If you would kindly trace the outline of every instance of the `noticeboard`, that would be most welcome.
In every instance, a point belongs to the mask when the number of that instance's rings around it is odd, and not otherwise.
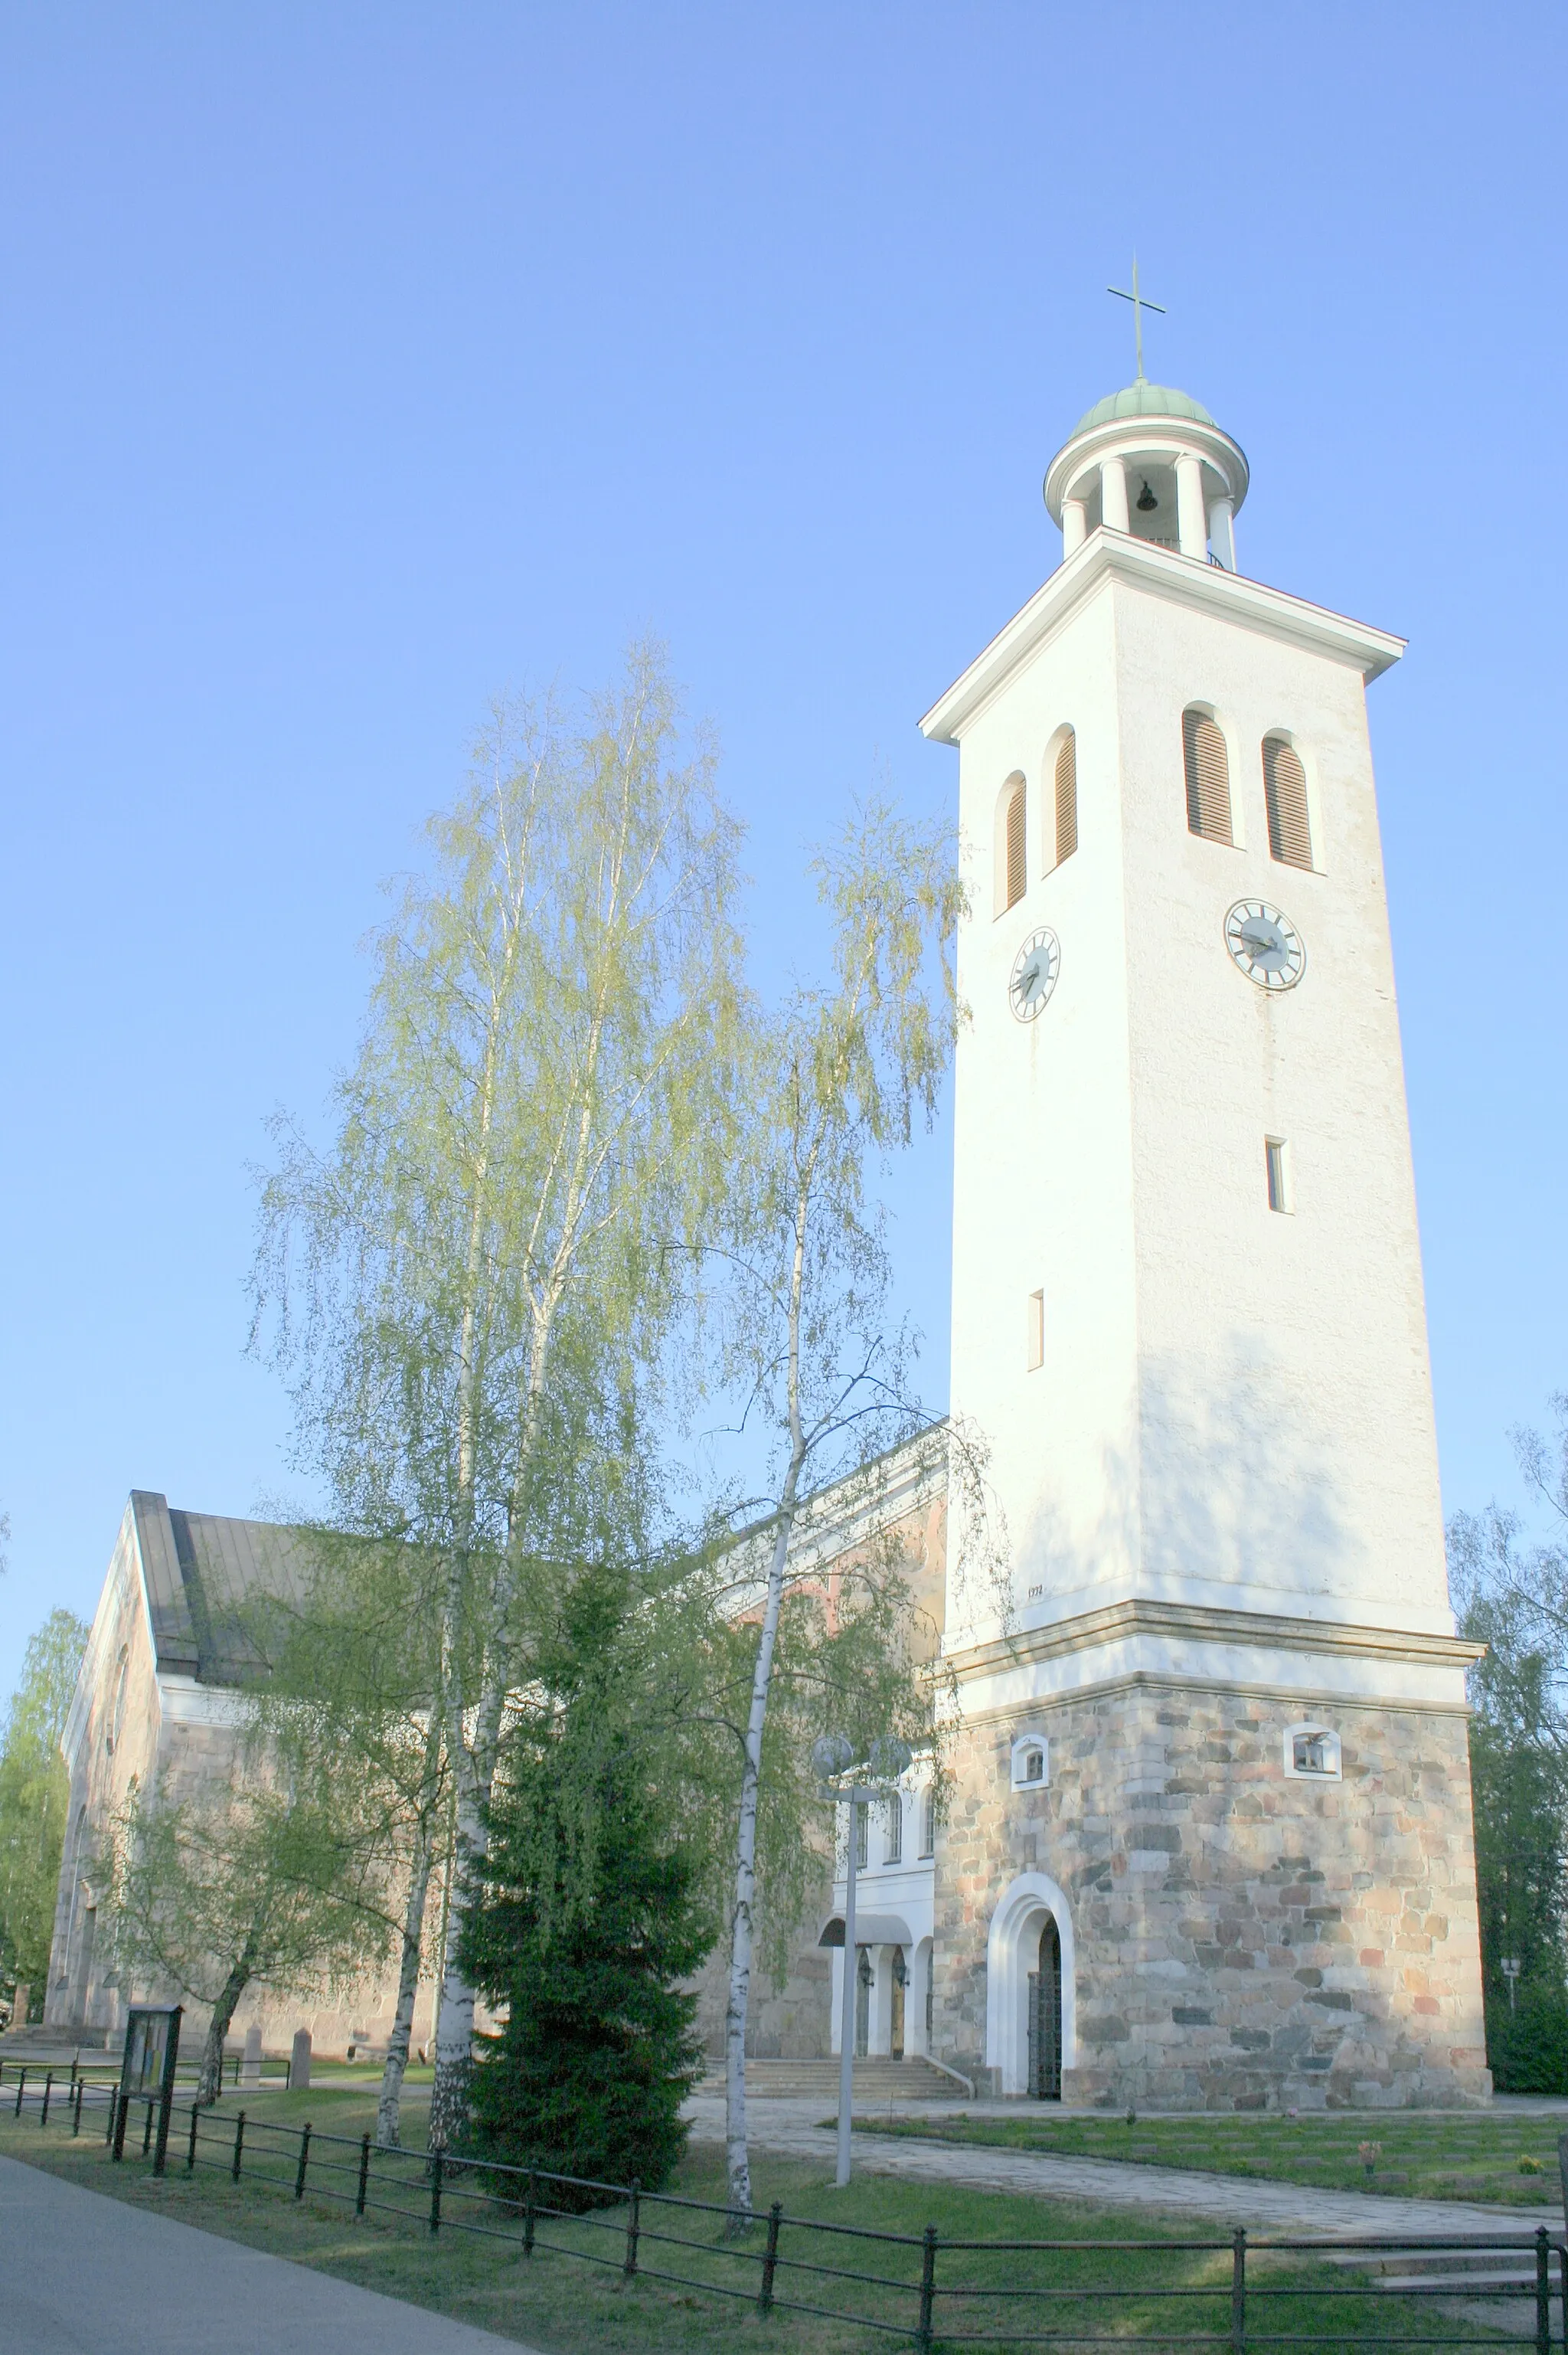
[[[133,2005],[128,2012],[121,2085],[122,2095],[162,2094],[166,2083],[172,2089],[177,2060],[179,2030],[184,2007]]]
[[[115,2160],[122,2157],[128,2111],[132,2101],[144,2100],[150,2105],[144,2148],[155,2124],[154,2173],[164,2173],[174,2094],[183,2006],[176,2005],[134,2005],[129,2008],[122,2073],[113,2123],[111,2150]]]

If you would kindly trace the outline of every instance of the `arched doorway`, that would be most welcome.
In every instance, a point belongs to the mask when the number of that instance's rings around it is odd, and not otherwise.
[[[1075,2034],[1075,1942],[1072,1911],[1065,1892],[1047,1874],[1033,1871],[1020,1875],[1001,1892],[992,1916],[987,1944],[986,2063],[996,2072],[997,2092],[1004,2096],[1028,2096],[1041,2079],[1031,2054],[1039,2029],[1045,2029],[1039,2047],[1059,2099],[1063,2075],[1076,2068]]]
[[[1060,1933],[1054,1914],[1047,1913],[1040,1933],[1036,1968],[1028,1975],[1028,2094],[1035,2099],[1061,2100],[1062,2049],[1062,1966]]]
[[[906,2045],[906,1992],[908,1976],[903,1945],[895,1945],[892,1950],[889,2030],[889,2052],[891,2059],[904,2059]]]

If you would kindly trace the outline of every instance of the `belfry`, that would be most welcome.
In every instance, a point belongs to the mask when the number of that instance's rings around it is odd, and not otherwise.
[[[1044,502],[1063,531],[1062,564],[925,717],[927,737],[957,746],[970,910],[959,943],[959,984],[972,1018],[958,1049],[953,1265],[952,1412],[982,1431],[1012,1547],[1012,1625],[969,1619],[950,1592],[944,1647],[962,1696],[953,1795],[934,1853],[932,2042],[993,2072],[997,2091],[1166,2106],[1433,2103],[1486,2095],[1461,1642],[1448,1606],[1418,1232],[1364,687],[1404,651],[1397,638],[1247,577],[1235,541],[1249,472],[1242,450],[1194,400],[1139,379],[1087,411],[1047,470]]]
[[[980,1435],[1009,1545],[1011,1606],[948,1574],[942,1653],[957,1692],[946,1806],[926,1812],[921,1859],[870,1849],[862,1891],[864,2048],[875,2053],[898,1972],[906,2045],[1000,2094],[1169,2108],[1429,2105],[1487,2099],[1464,1683],[1476,1647],[1457,1639],[1448,1603],[1415,1201],[1364,688],[1402,655],[1400,639],[1247,576],[1235,535],[1250,477],[1244,452],[1195,400],[1143,378],[1087,410],[1045,473],[1044,504],[1063,534],[1062,562],[921,721],[927,737],[959,749],[960,833],[970,903],[958,945],[965,1027],[956,1064],[951,1399],[954,1427]]]

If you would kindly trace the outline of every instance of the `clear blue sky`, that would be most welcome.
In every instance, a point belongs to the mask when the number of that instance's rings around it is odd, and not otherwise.
[[[13,5],[0,13],[0,331],[4,331],[0,889],[0,1495],[15,1530],[0,1604],[0,1694],[29,1630],[57,1600],[90,1612],[129,1487],[230,1513],[285,1487],[283,1400],[242,1353],[254,1164],[274,1105],[318,1117],[332,1069],[352,1051],[381,878],[410,862],[418,822],[451,792],[488,698],[512,682],[599,682],[630,633],[653,627],[724,744],[727,792],[749,822],[758,954],[774,969],[810,922],[800,852],[882,760],[913,804],[947,802],[955,756],[919,741],[916,718],[1056,561],[1039,479],[1081,410],[1131,376],[1129,318],[1103,291],[1138,252],[1150,293],[1150,372],[1201,398],[1249,452],[1255,485],[1239,531],[1247,571],[1408,635],[1412,652],[1372,700],[1449,1508],[1511,1485],[1506,1431],[1568,1382],[1564,1252],[1563,590],[1568,496],[1562,458],[1564,15],[1561,7],[851,5],[87,6]],[[945,1359],[948,1138],[938,1135],[898,1180],[900,1262],[938,1394]]]

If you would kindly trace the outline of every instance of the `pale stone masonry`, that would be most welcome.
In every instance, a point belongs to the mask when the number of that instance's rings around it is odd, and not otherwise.
[[[1104,2106],[1222,2109],[1465,2104],[1485,2096],[1465,1719],[1458,1712],[1340,1710],[1343,1782],[1326,1789],[1280,1774],[1280,1747],[1293,1708],[1198,1689],[1134,1687],[1034,1716],[1051,1737],[1052,1786],[1024,1793],[1009,1788],[1010,1721],[965,1729],[954,1759],[955,1792],[941,1837],[937,1875],[937,2055],[972,2074],[986,2067],[987,1945],[997,1891],[1044,1865],[1067,1895],[1075,1931],[1076,2065],[1064,2073],[1063,2099]]]

